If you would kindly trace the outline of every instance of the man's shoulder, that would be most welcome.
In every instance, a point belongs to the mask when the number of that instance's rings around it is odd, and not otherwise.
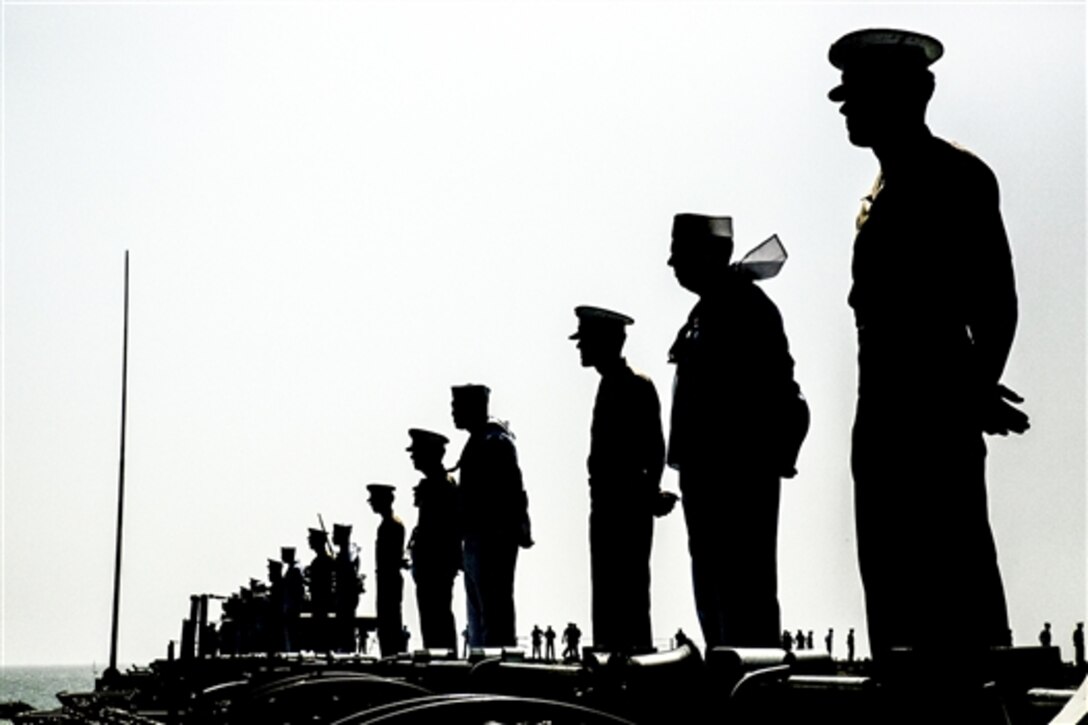
[[[959,180],[987,184],[996,184],[996,177],[989,165],[974,152],[957,142],[934,137],[934,157],[940,166],[942,177],[946,178],[950,176]]]

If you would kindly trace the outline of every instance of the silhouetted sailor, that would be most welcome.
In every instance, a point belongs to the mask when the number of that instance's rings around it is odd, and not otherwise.
[[[807,634],[805,642],[806,642],[806,649],[810,650],[814,650],[814,633],[810,630]]]
[[[579,659],[579,651],[581,631],[574,622],[570,622],[565,629],[562,638],[565,645],[563,653],[564,660],[575,660]]]
[[[850,628],[848,632],[846,640],[847,650],[847,662],[853,662],[855,658],[855,636],[854,629]]]
[[[281,559],[286,568],[283,575],[283,603],[284,643],[285,651],[297,651],[302,648],[299,636],[299,618],[305,603],[305,590],[303,574],[298,567],[295,557],[296,553],[295,547],[281,547]]]
[[[807,644],[805,636],[803,630],[798,629],[795,636],[795,641],[796,649],[800,651],[806,649]]]
[[[543,639],[543,630],[540,629],[538,625],[535,624],[531,632],[531,646],[532,644],[531,655],[531,659],[542,659],[542,654],[541,647]]]
[[[455,426],[470,433],[456,468],[460,470],[459,493],[463,526],[463,564],[467,605],[467,617],[470,646],[516,646],[514,591],[514,577],[519,547],[532,546],[527,500],[512,434],[506,426],[488,417],[489,388],[482,385],[464,385],[452,387],[452,415]]]
[[[787,630],[783,630],[782,635],[781,645],[784,650],[789,651],[793,650],[793,637],[791,633]]]
[[[1074,652],[1074,665],[1079,669],[1083,669],[1085,665],[1085,652],[1084,623],[1078,621],[1072,636]]]
[[[544,633],[545,643],[545,659],[553,662],[556,658],[555,642],[557,635],[556,633],[550,625],[548,625]]]
[[[304,575],[309,592],[309,606],[311,614],[311,639],[310,646],[317,651],[327,651],[331,648],[328,616],[332,610],[333,602],[333,560],[328,551],[328,536],[324,530],[310,528],[308,536],[308,544],[314,553],[314,557],[304,571]]]
[[[833,655],[832,654],[833,646],[833,636],[834,630],[830,628],[824,638],[825,642],[825,648],[829,656]]]
[[[654,515],[664,515],[675,505],[675,496],[660,491],[665,452],[658,395],[651,379],[631,369],[622,355],[626,326],[634,323],[631,317],[598,307],[582,306],[575,308],[579,328],[569,338],[576,341],[583,367],[594,367],[601,376],[592,415],[590,450],[587,463],[591,504],[589,527],[591,566],[593,640],[595,648],[617,651],[644,651],[652,649],[650,613],[650,561]]]
[[[405,526],[393,512],[395,486],[379,483],[367,484],[369,495],[368,501],[373,511],[381,516],[376,538],[375,551],[377,615],[377,632],[381,655],[385,657],[405,651],[401,606],[403,593],[403,578],[400,570],[404,567]]]
[[[842,71],[842,82],[828,93],[831,101],[840,102],[850,143],[873,150],[881,171],[858,216],[853,255],[853,284],[849,297],[858,332],[858,398],[852,448],[858,557],[865,594],[869,636],[874,658],[896,646],[940,650],[944,642],[959,641],[968,651],[1009,644],[1006,603],[987,511],[984,433],[1024,432],[1028,418],[1009,403],[1022,400],[1000,383],[1018,320],[1011,252],[999,209],[998,182],[989,167],[970,152],[931,135],[924,118],[935,80],[928,67],[942,55],[942,46],[935,38],[903,30],[861,30],[843,36],[830,47],[829,61]],[[962,622],[973,623],[961,636],[956,629]]]
[[[358,553],[357,548],[351,542],[352,526],[343,524],[333,524],[333,543],[337,548],[334,564],[334,602],[336,637],[336,650],[343,652],[353,652],[357,651],[355,620],[356,611],[361,594],[364,590],[360,576]]]
[[[1050,647],[1052,644],[1052,638],[1051,623],[1047,622],[1044,622],[1044,626],[1038,636],[1038,640],[1041,646],[1046,647]]]
[[[778,308],[753,281],[775,275],[786,256],[774,236],[736,265],[729,264],[733,248],[732,219],[681,213],[674,218],[670,263],[680,285],[700,296],[669,353],[676,368],[668,452],[668,465],[677,468],[688,534],[696,606],[706,646],[777,647],[780,643],[780,615],[777,594],[776,551],[781,477],[794,475],[797,452],[807,429],[808,411],[793,378],[793,363]]]
[[[409,429],[411,445],[407,448],[414,466],[424,476],[414,488],[414,502],[419,510],[418,521],[409,543],[422,640],[424,648],[457,649],[457,633],[452,608],[453,584],[461,565],[462,554],[460,534],[457,523],[457,485],[445,469],[443,461],[449,438],[440,434],[420,429]]]
[[[285,623],[284,618],[284,604],[285,588],[283,576],[283,565],[281,561],[268,558],[267,562],[269,587],[268,592],[268,624],[266,634],[267,651],[274,652],[286,651]]]

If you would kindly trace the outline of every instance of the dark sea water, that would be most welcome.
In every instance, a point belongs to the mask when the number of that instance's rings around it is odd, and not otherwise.
[[[41,709],[51,709],[61,706],[55,697],[55,693],[63,691],[76,692],[93,691],[96,669],[90,665],[82,666],[35,666],[13,667],[7,666],[0,668],[0,702],[21,701]]]

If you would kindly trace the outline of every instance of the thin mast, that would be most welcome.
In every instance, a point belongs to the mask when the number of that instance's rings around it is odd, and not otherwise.
[[[126,249],[124,272],[124,313],[123,336],[121,414],[120,445],[116,534],[116,547],[112,615],[109,669],[116,674],[120,592],[120,585],[122,550],[122,534],[125,470],[125,441],[127,398],[127,369],[129,278],[129,253]]]

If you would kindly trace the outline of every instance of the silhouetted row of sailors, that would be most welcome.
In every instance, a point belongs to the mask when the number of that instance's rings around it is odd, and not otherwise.
[[[859,384],[852,452],[856,534],[871,648],[876,658],[901,646],[940,653],[950,640],[973,652],[1010,643],[1005,597],[987,515],[983,434],[1021,433],[1029,427],[1018,396],[999,383],[1016,328],[1017,304],[1010,249],[999,211],[996,178],[982,160],[930,134],[924,118],[935,83],[929,67],[944,51],[937,39],[904,30],[864,30],[846,35],[831,45],[829,60],[842,71],[842,82],[827,95],[841,106],[851,143],[873,150],[882,169],[857,218],[851,295],[858,336]],[[667,353],[675,371],[667,443],[655,384],[629,366],[622,353],[631,316],[601,307],[578,306],[576,340],[582,363],[601,375],[591,418],[588,461],[592,632],[595,645],[608,650],[650,650],[650,556],[654,518],[670,513],[678,498],[659,488],[666,464],[677,470],[687,532],[695,606],[706,646],[769,647],[812,647],[811,634],[783,635],[777,592],[777,540],[781,478],[792,478],[809,423],[809,408],[797,384],[781,314],[756,282],[777,274],[787,255],[775,236],[733,264],[733,221],[729,216],[675,215],[668,262],[679,284],[699,297]],[[420,518],[410,545],[423,640],[427,648],[456,648],[451,595],[458,570],[464,573],[468,643],[475,648],[516,645],[514,578],[519,550],[533,545],[527,498],[511,429],[488,415],[489,387],[472,383],[452,388],[452,423],[469,434],[456,466],[448,472],[442,462],[448,439],[441,433],[412,429],[409,451],[423,478],[414,490]],[[404,527],[392,513],[393,487],[372,483],[370,504],[382,517],[376,548],[378,630],[383,655],[403,648],[401,614]],[[306,575],[312,616],[340,618],[342,604],[333,595],[335,563],[319,538]],[[961,638],[950,635],[965,620],[976,623]],[[351,646],[345,633],[336,633],[330,647]],[[919,245],[944,255],[939,265]]]

